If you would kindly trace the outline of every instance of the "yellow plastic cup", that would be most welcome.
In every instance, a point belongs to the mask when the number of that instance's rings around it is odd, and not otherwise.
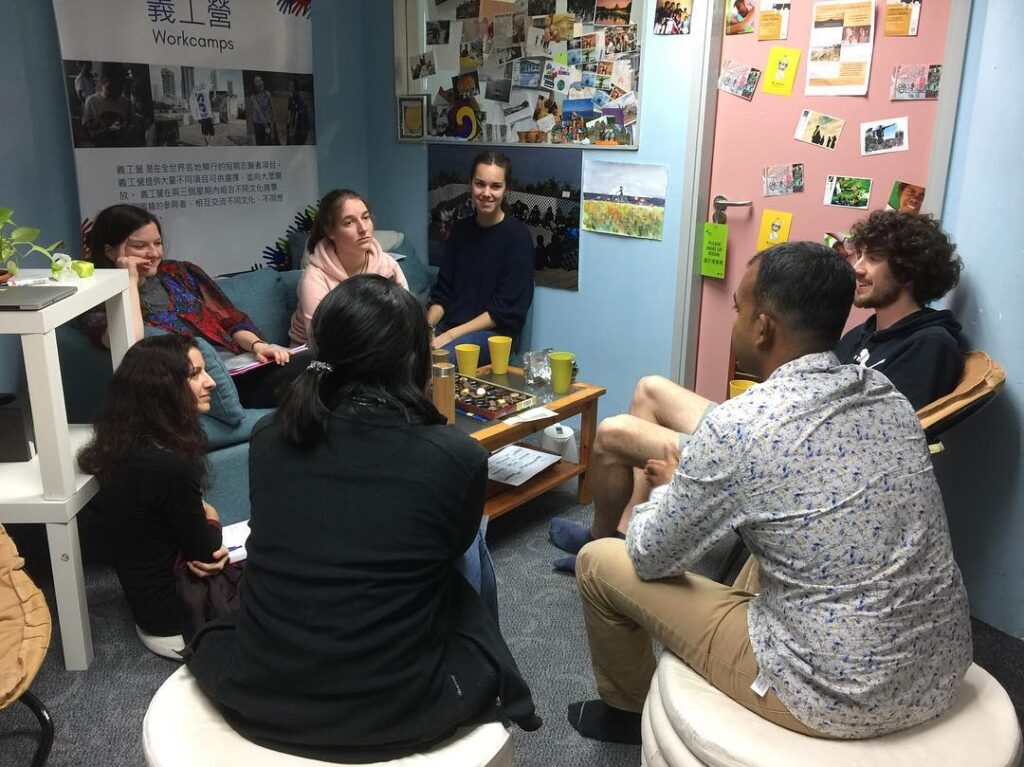
[[[480,346],[476,344],[457,344],[455,347],[459,374],[474,377],[477,373],[477,369],[479,360]]]
[[[565,352],[550,352],[549,359],[551,371],[551,383],[553,392],[558,394],[565,393],[569,390],[571,382],[574,357],[573,353]]]
[[[504,375],[507,373],[512,342],[512,338],[507,336],[491,336],[488,339],[492,370],[493,374]]]
[[[737,379],[729,381],[729,398],[731,399],[737,397],[753,386],[755,382],[750,380],[740,379]]]

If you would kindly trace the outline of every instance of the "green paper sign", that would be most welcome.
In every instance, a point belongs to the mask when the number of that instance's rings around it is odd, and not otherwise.
[[[703,226],[703,234],[701,254],[701,276],[723,279],[725,276],[726,254],[727,247],[728,225],[706,222]]]

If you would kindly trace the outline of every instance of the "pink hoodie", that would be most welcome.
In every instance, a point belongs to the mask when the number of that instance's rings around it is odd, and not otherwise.
[[[308,332],[312,316],[316,308],[327,293],[350,276],[339,261],[332,242],[326,238],[317,243],[300,280],[297,291],[298,305],[292,318],[289,336],[295,344],[305,344],[308,339]],[[408,283],[397,261],[383,250],[376,239],[371,239],[371,246],[365,268],[356,274],[377,274],[387,277],[408,290]]]

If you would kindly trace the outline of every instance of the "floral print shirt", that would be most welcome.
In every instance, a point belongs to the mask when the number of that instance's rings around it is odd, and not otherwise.
[[[922,430],[909,402],[878,372],[843,364],[831,352],[807,355],[781,366],[764,382],[709,412],[685,448],[671,483],[655,490],[649,502],[636,507],[627,535],[628,552],[641,579],[655,579],[681,574],[734,529],[759,561],[761,591],[748,605],[748,628],[760,675],[800,722],[835,738],[866,738],[897,731],[939,715],[948,708],[972,658],[967,596],[952,551],[943,504]]]

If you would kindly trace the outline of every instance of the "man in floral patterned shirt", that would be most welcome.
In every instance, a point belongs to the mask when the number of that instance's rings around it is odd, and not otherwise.
[[[840,365],[832,352],[848,313],[854,290],[853,269],[831,250],[812,243],[786,243],[753,258],[737,291],[732,343],[742,368],[760,374],[765,381],[708,413],[680,454],[670,450],[645,468],[655,490],[649,501],[636,507],[624,542],[610,537],[586,545],[579,554],[577,576],[600,700],[569,705],[569,720],[585,737],[639,743],[639,718],[655,665],[649,637],[655,637],[716,687],[753,712],[791,730],[820,737],[865,738],[897,731],[938,716],[949,707],[972,656],[966,593],[952,551],[941,498],[919,423],[908,401],[874,370]],[[685,571],[734,530],[746,542],[760,571],[760,594],[730,588]]]

